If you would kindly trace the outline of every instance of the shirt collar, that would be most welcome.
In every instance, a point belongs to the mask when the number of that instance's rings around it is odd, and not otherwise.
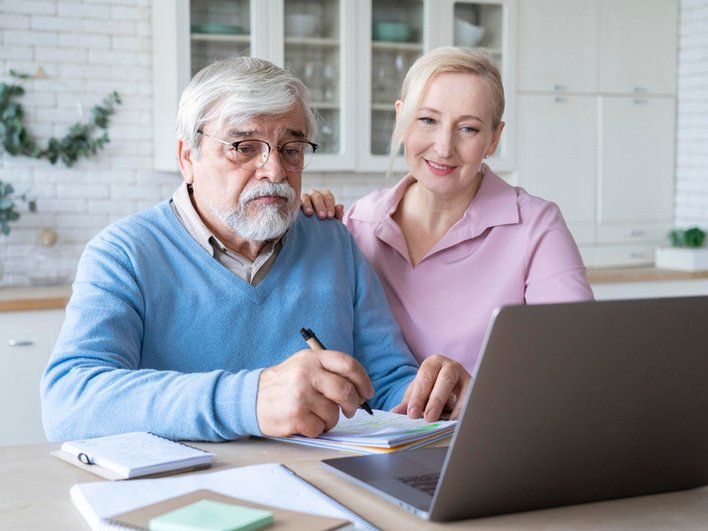
[[[452,227],[451,232],[461,229],[466,233],[468,237],[477,235],[494,226],[519,223],[519,217],[516,188],[511,185],[496,175],[485,163],[482,167],[482,181],[476,194],[464,212],[462,222]],[[368,223],[395,223],[392,218],[406,190],[416,179],[410,174],[401,179],[388,193],[382,195],[365,205],[357,205],[357,211],[354,218]]]

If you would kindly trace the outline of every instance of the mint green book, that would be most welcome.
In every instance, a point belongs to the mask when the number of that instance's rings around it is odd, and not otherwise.
[[[151,519],[149,525],[149,531],[255,531],[273,524],[273,513],[269,511],[203,499]]]

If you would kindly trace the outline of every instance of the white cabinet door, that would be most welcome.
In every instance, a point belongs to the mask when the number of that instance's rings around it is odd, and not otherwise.
[[[601,9],[600,38],[601,48],[600,71],[600,91],[607,93],[645,93],[673,95],[676,91],[676,66],[678,38],[678,0],[602,0]]]
[[[64,317],[64,310],[45,310],[41,311],[0,312],[0,420],[3,424],[0,433],[0,445],[32,444],[46,441],[42,425],[39,386],[40,379],[54,345]]]
[[[521,140],[518,146],[518,168],[519,182],[529,193],[557,203],[569,225],[579,243],[587,241],[592,232],[581,228],[594,226],[597,164],[597,99],[593,96],[566,96],[546,94],[521,94],[518,99],[519,107],[518,116],[519,124],[518,129]]]
[[[598,33],[599,3],[595,0],[522,0],[519,5],[518,59],[519,69],[519,90],[524,91],[561,91],[593,93],[597,91]]]
[[[643,98],[623,97],[603,97],[601,104],[601,163],[599,179],[599,223],[654,222],[671,220],[673,212],[674,168],[675,102],[674,98],[647,97]]]
[[[277,40],[278,49],[268,58],[296,74],[310,90],[311,98],[318,120],[319,131],[314,141],[319,145],[319,149],[306,171],[327,171],[353,168],[356,160],[358,131],[357,122],[357,80],[352,65],[355,61],[356,45],[356,26],[353,20],[356,6],[352,3],[341,0],[299,1],[277,2],[278,13],[272,16],[283,21],[284,28],[279,34],[271,27],[273,41]]]
[[[531,192],[556,201],[560,206],[588,264],[606,266],[652,263],[653,247],[661,243],[672,220],[674,184],[675,84],[677,37],[677,0],[525,0],[519,3],[519,134],[518,138],[519,180]],[[557,103],[565,102],[567,111],[559,113],[549,104],[555,96]],[[595,127],[596,139],[591,139],[589,125]]]

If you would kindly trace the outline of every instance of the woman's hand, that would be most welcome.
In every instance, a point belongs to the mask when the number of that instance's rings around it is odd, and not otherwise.
[[[402,402],[390,411],[397,413],[406,414],[411,418],[418,418],[422,416],[426,421],[431,422],[438,420],[441,416],[449,414],[449,419],[457,419],[460,415],[467,389],[471,381],[471,376],[460,363],[440,355],[434,355],[424,360],[420,367],[416,378],[411,382],[404,395]]]
[[[317,190],[319,189],[311,189],[301,195],[301,207],[304,213],[309,216],[316,212],[318,217],[322,219],[330,218],[335,218],[340,221],[342,220],[344,211],[344,206],[336,203],[333,193],[327,189]]]

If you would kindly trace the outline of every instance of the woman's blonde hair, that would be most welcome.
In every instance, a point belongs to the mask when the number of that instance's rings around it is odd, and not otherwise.
[[[491,55],[485,50],[451,46],[436,48],[418,58],[409,69],[402,84],[400,99],[402,103],[391,139],[391,145],[388,175],[391,175],[394,162],[408,132],[415,120],[416,112],[422,98],[431,81],[436,75],[449,72],[475,74],[488,82],[492,93],[492,127],[496,129],[501,121],[504,112],[505,102],[504,89],[499,70],[494,63]],[[455,97],[454,93],[450,95],[451,99]]]

